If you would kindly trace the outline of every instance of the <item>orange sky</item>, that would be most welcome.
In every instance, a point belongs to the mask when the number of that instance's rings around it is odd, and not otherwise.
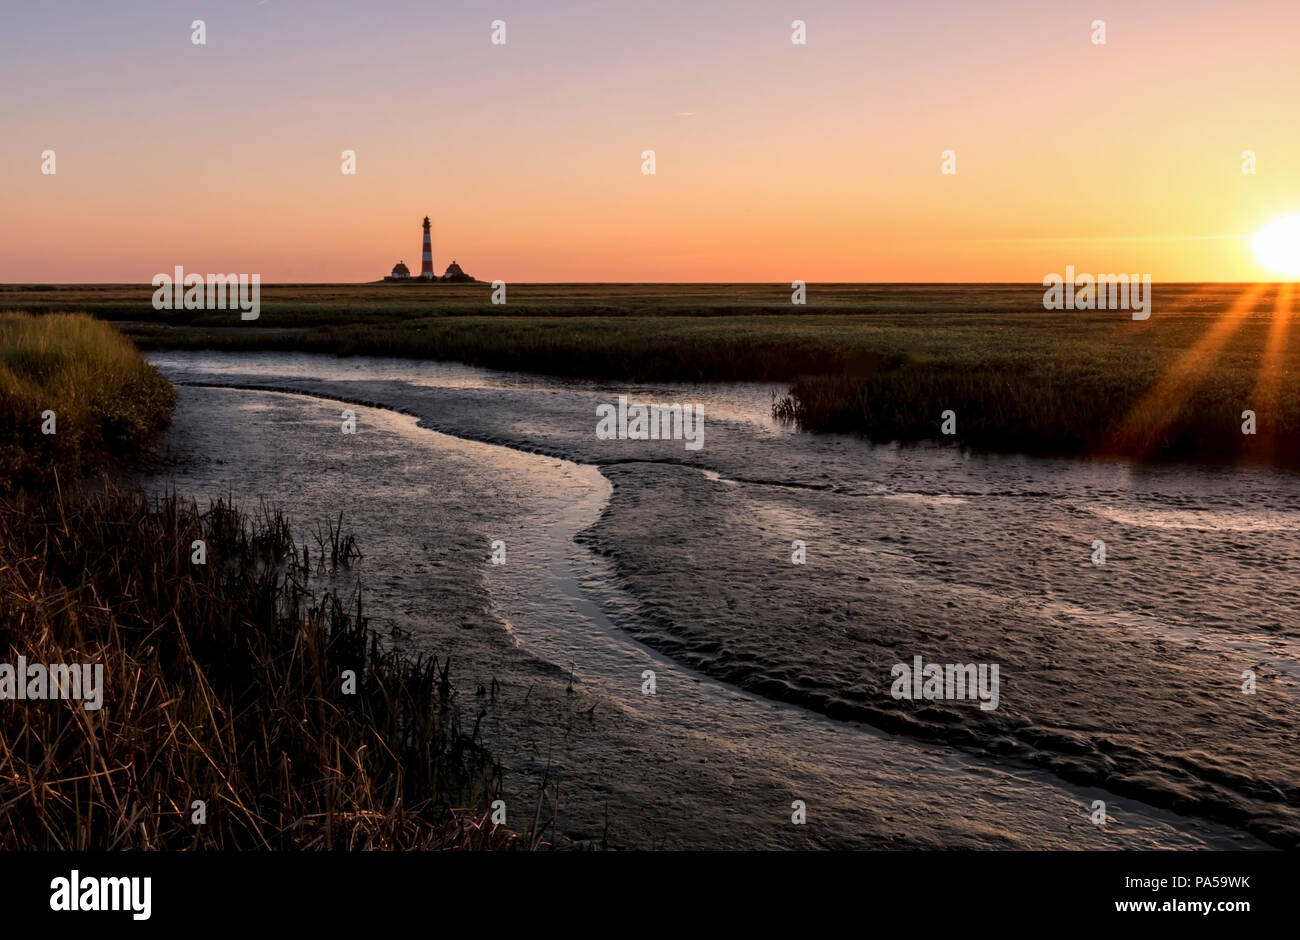
[[[373,281],[400,258],[418,272],[421,217],[432,215],[437,271],[454,259],[478,278],[522,281],[1040,281],[1045,273],[1075,270],[1150,274],[1156,280],[1271,280],[1250,253],[1249,234],[1277,217],[1300,211],[1300,71],[1295,68],[1300,6],[1293,2],[907,2],[657,2],[376,4],[234,0],[203,11],[164,2],[29,4],[0,12],[0,281],[145,281],[180,264],[190,271],[259,273],[264,281]],[[207,46],[191,44],[190,20],[206,16]],[[357,176],[339,172],[344,148],[358,152]],[[806,20],[808,45],[792,45],[790,22]],[[41,151],[56,150],[57,175],[41,175]],[[641,150],[656,150],[657,175],[641,174]],[[1092,20],[1107,20],[1107,45],[1092,45]],[[957,175],[940,174],[940,153],[956,151]],[[507,44],[490,44],[491,22],[506,20]],[[1244,149],[1257,152],[1258,174],[1241,173]]]

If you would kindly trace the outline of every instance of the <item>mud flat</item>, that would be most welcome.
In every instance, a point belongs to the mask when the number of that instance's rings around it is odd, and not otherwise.
[[[765,419],[766,389],[572,385],[430,364],[296,357],[165,354],[153,358],[175,381],[270,386],[318,397],[246,390],[185,387],[172,440],[182,492],[268,499],[309,525],[343,514],[367,555],[357,568],[373,617],[397,630],[397,640],[451,653],[464,707],[508,767],[507,781],[532,818],[539,780],[559,781],[558,835],[626,847],[1134,847],[1286,844],[1294,830],[1294,695],[1294,580],[1277,581],[1277,566],[1297,556],[1284,485],[1243,472],[1229,477],[1134,475],[1121,466],[965,458],[951,451],[873,447],[851,438],[792,435]],[[595,404],[620,394],[704,401],[707,446],[691,455],[677,442],[597,441]],[[1000,663],[1000,707],[985,712],[972,702],[906,702],[889,697],[890,667],[919,654],[928,661]],[[1087,820],[1093,799],[1105,799],[1112,822],[1100,830]],[[341,408],[358,411],[358,435],[339,434]],[[1112,545],[1107,566],[1088,561],[1094,537]],[[1260,693],[1240,695],[1242,669],[1257,669]],[[491,540],[506,542],[507,564],[489,564]],[[807,803],[808,825],[790,825],[792,801]],[[807,564],[790,564],[792,540],[807,542]],[[642,694],[645,670],[655,671],[656,695]]]

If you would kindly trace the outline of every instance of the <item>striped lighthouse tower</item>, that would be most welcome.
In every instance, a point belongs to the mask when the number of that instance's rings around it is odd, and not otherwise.
[[[426,279],[434,279],[434,274],[431,247],[431,229],[429,217],[425,216],[423,223],[423,238],[421,278]]]

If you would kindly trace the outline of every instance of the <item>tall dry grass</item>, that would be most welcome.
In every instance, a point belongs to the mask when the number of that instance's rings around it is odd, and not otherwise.
[[[360,598],[329,594],[317,576],[350,563],[357,547],[333,522],[314,568],[308,552],[299,557],[286,521],[273,511],[251,518],[221,501],[203,510],[172,495],[154,504],[109,482],[82,484],[86,470],[137,452],[169,420],[175,391],[112,327],[84,316],[4,314],[0,316],[0,663],[101,664],[104,672],[103,706],[93,711],[74,699],[0,700],[0,850],[494,848],[541,842],[536,833],[524,840],[488,822],[487,808],[500,783],[500,770],[473,737],[460,731],[446,664],[383,649],[365,622]],[[56,434],[41,435],[41,411],[56,412]],[[195,540],[206,545],[206,564],[192,560]],[[204,822],[196,822],[196,800],[204,803]],[[355,676],[354,692],[343,685],[348,672]]]
[[[327,849],[492,848],[513,845],[516,837],[487,823],[487,808],[499,785],[499,770],[476,740],[460,731],[446,664],[383,649],[367,626],[359,597],[340,599],[312,582],[321,571],[297,555],[288,525],[277,512],[250,518],[220,501],[205,510],[171,496],[151,506],[143,496],[107,485],[93,493],[23,492],[0,501],[0,647],[9,663],[103,663],[106,689],[98,712],[71,700],[0,702],[0,849]],[[207,564],[193,564],[190,546],[199,538],[207,544]],[[192,820],[196,799],[206,802],[206,822]],[[355,674],[355,693],[345,693],[346,672]]]

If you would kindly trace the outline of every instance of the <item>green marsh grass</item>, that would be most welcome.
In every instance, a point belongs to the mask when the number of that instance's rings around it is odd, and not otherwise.
[[[491,285],[265,285],[261,319],[242,325],[226,311],[154,312],[149,288],[117,285],[0,286],[0,309],[21,303],[45,309],[83,309],[114,320],[137,344],[149,349],[277,350],[456,361],[487,368],[612,381],[760,381],[789,385],[774,412],[806,430],[859,433],[878,441],[936,441],[980,450],[1221,462],[1241,460],[1300,468],[1300,342],[1286,325],[1271,365],[1267,351],[1280,305],[1277,285],[1215,284],[1155,284],[1149,320],[1133,321],[1127,311],[1047,311],[1038,285],[808,285],[806,306],[792,305],[786,284],[510,284],[507,305],[491,305]],[[1188,368],[1188,360],[1244,296],[1255,300],[1215,354]],[[957,412],[957,434],[941,434],[942,412]],[[1256,411],[1258,433],[1242,435],[1242,412]],[[1179,380],[1153,403],[1147,398],[1173,375]]]

